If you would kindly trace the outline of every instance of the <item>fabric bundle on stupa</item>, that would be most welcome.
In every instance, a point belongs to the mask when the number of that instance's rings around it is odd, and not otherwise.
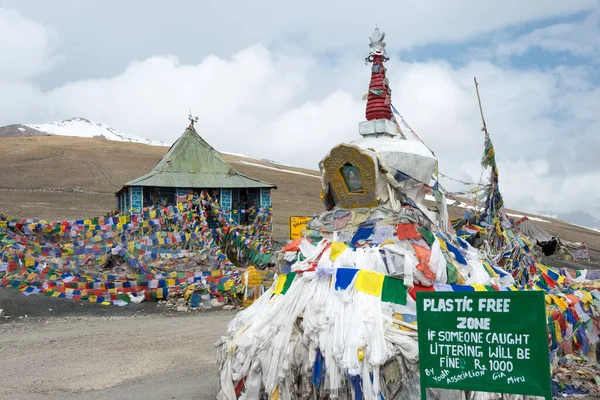
[[[229,326],[227,335],[219,345],[222,389],[221,398],[234,399],[241,394],[247,399],[253,399],[263,392],[284,399],[310,398],[326,396],[355,399],[359,392],[366,399],[390,398],[400,389],[406,395],[415,395],[415,383],[403,385],[408,375],[417,373],[418,359],[416,311],[416,291],[487,291],[508,290],[512,277],[500,268],[495,268],[466,242],[443,234],[432,227],[421,225],[422,216],[420,210],[407,206],[399,214],[383,208],[356,211],[338,210],[324,213],[309,222],[309,228],[318,227],[318,231],[308,231],[307,237],[294,241],[282,249],[276,258],[281,273],[269,291],[250,307],[240,313]],[[336,228],[327,232],[327,226]]]

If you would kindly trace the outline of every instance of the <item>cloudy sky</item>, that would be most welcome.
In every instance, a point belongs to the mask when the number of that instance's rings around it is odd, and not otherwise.
[[[167,142],[174,141],[186,126],[188,107],[200,118],[199,133],[217,149],[316,169],[317,163],[334,144],[358,138],[357,123],[364,119],[364,103],[361,99],[368,87],[370,70],[363,61],[368,52],[368,38],[376,24],[386,33],[389,76],[396,108],[440,159],[440,171],[457,178],[472,181],[479,180],[483,135],[472,77],[478,77],[488,127],[496,147],[504,196],[509,207],[538,213],[555,214],[586,210],[600,217],[600,77],[597,71],[600,58],[600,6],[598,0],[460,0],[363,2],[348,0],[286,2],[271,0],[255,2],[204,2],[188,0],[166,3],[162,1],[0,0],[0,125],[15,123],[42,123],[78,116],[100,121],[136,135]],[[448,181],[441,181],[453,189],[461,188]]]

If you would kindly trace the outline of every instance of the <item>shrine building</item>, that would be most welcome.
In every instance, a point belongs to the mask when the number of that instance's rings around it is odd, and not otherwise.
[[[237,224],[247,224],[253,222],[252,216],[261,208],[271,208],[271,190],[276,189],[276,185],[246,176],[235,169],[211,146],[198,134],[192,121],[181,137],[174,143],[163,157],[150,172],[127,183],[116,193],[117,207],[121,211],[133,214],[140,213],[144,207],[176,205],[180,199],[190,193],[199,194],[205,190],[214,198],[216,197],[225,213]]]

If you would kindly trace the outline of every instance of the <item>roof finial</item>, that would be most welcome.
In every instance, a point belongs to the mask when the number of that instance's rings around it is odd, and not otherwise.
[[[384,62],[390,59],[386,56],[385,48],[386,44],[383,40],[385,39],[385,32],[381,32],[377,26],[372,35],[369,39],[370,39],[370,45],[371,51],[369,55],[366,59],[367,62],[372,62],[374,56],[380,56]]]
[[[194,117],[191,111],[191,108],[189,108],[189,113],[188,118],[190,122],[190,124],[188,127],[188,129],[194,129],[194,124],[199,121],[197,116]]]
[[[389,60],[385,50],[386,43],[383,41],[385,37],[385,33],[376,28],[370,38],[370,45],[371,50],[366,60],[367,63],[372,62],[371,73],[371,79],[367,96],[366,117],[368,121],[380,119],[385,119],[392,120],[393,117],[391,107],[391,91],[388,80],[386,77],[386,70],[383,63]]]

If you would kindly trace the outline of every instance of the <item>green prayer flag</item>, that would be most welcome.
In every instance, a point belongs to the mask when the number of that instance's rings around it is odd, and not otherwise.
[[[549,330],[551,334],[551,338],[553,346],[553,347],[558,345],[558,343],[556,335],[556,331],[554,326],[554,322],[552,318],[553,317],[548,317],[548,321],[547,326],[548,324],[548,330]]]
[[[406,305],[407,301],[407,287],[404,285],[403,280],[389,276],[385,276],[382,289],[381,301],[388,302],[401,305]]]
[[[427,244],[431,246],[434,242],[436,240],[434,234],[425,228],[420,227],[416,229],[420,232]]]
[[[281,293],[284,296],[291,285],[296,275],[296,272],[289,272],[291,273],[287,274],[285,283]]]
[[[447,277],[447,283],[450,284],[456,284],[458,281],[458,274],[456,268],[453,264],[446,261]]]

